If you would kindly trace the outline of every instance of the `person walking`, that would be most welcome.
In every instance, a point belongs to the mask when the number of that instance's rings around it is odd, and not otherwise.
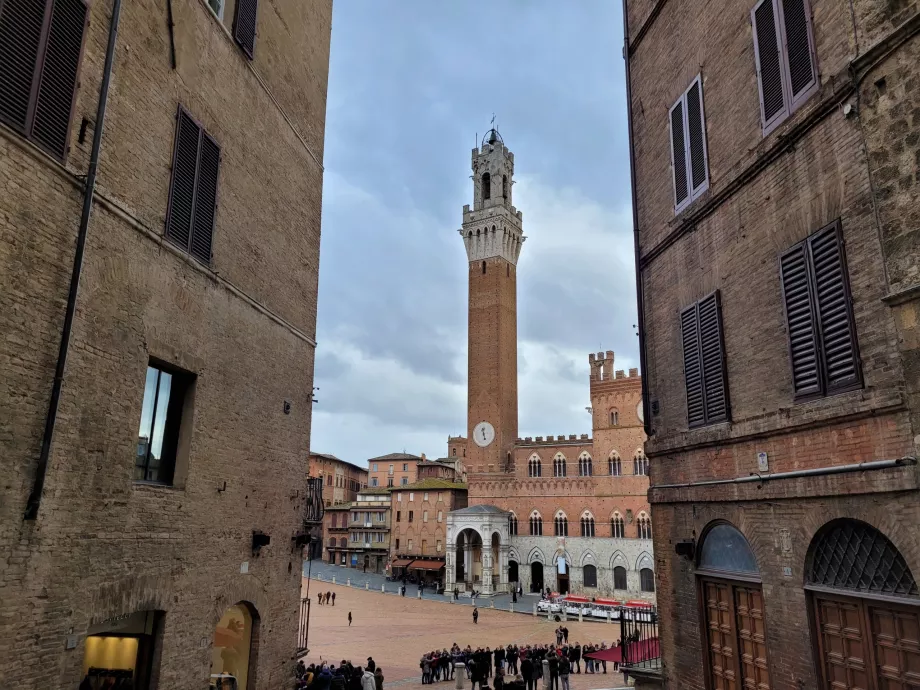
[[[352,614],[350,610],[348,613],[348,626],[351,627],[352,623]]]
[[[569,631],[567,627],[563,627],[562,630],[564,642],[566,644],[568,644],[569,638]]]
[[[478,608],[474,607],[474,609],[472,615],[474,624],[478,624],[478,619],[479,615]]]
[[[374,672],[375,686],[377,690],[383,690],[384,677],[382,669],[383,668],[377,667]]]
[[[336,596],[335,592],[332,592],[331,597],[332,595],[332,606],[336,605],[335,604],[335,598]]]

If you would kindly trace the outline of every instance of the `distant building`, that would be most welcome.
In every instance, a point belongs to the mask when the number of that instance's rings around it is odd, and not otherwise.
[[[381,488],[405,486],[415,482],[417,477],[416,463],[423,459],[423,457],[405,453],[392,453],[369,459],[368,467],[369,488]]]
[[[390,533],[391,526],[389,490],[384,488],[366,488],[358,492],[356,500],[348,504],[337,505],[327,509],[324,530],[324,540],[327,562],[375,573],[384,573],[389,559]]]
[[[330,454],[317,453],[311,452],[309,458],[309,476],[324,478],[323,499],[326,506],[350,503],[355,500],[359,491],[367,487],[368,479],[368,473],[366,469]]]

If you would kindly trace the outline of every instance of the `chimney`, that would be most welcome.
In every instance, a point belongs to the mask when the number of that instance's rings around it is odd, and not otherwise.
[[[614,352],[612,351],[607,351],[605,357],[603,361],[603,376],[604,380],[608,380],[613,378]]]

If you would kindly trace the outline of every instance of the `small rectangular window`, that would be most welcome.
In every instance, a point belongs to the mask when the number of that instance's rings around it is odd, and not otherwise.
[[[398,551],[399,549],[400,544],[400,540],[401,539],[397,538],[395,540],[395,550]]]
[[[379,464],[375,463],[373,465],[373,472],[377,472],[378,470],[378,465]]]
[[[392,487],[394,486],[392,477],[391,477],[387,479],[387,487]]]
[[[184,418],[191,423],[191,407],[186,405],[194,382],[194,375],[151,362],[147,369],[141,416],[134,479],[138,481],[146,481],[173,484],[180,442],[180,431]]]
[[[423,511],[423,522],[427,523],[428,519],[428,511]]]
[[[402,493],[398,493],[396,494],[397,498],[397,502],[402,502]]]
[[[755,63],[758,79],[763,135],[767,135],[808,99],[818,86],[811,14],[808,0],[760,0],[751,11],[751,18],[755,49]]]
[[[233,38],[251,61],[254,56],[254,47],[256,32],[258,5],[258,0],[237,0],[236,9],[233,26]]]
[[[438,511],[437,516],[437,520],[439,523],[442,522],[443,518],[443,511]]]
[[[707,190],[709,182],[708,171],[708,159],[701,76],[698,75],[674,105],[669,114],[671,138],[672,174],[675,213],[678,213]]]
[[[439,540],[437,540],[436,543],[436,549],[438,553],[440,553],[442,549],[442,542]]]
[[[680,316],[688,415],[688,424],[691,428],[726,421],[730,418],[719,292],[716,291],[682,311]]]
[[[409,500],[410,502],[414,502],[414,492],[409,492]]]
[[[377,477],[373,477],[371,480],[371,486],[373,487],[377,487],[378,485],[378,479]]]
[[[414,518],[414,511],[410,511],[412,510],[408,511],[408,522],[411,523],[413,522]]]
[[[87,6],[83,0],[25,0],[0,3],[0,106],[0,120],[60,160],[64,160],[67,152],[85,30],[88,22]]]
[[[426,502],[430,501],[429,500],[429,496],[428,492],[424,492],[423,496],[423,500]]]
[[[780,261],[782,291],[784,303],[795,399],[802,400],[829,395],[861,387],[862,379],[841,226],[839,220],[816,232],[784,253]]]
[[[408,464],[406,463],[404,463],[402,468],[404,472],[408,471]]]
[[[408,551],[411,555],[412,552],[413,546],[413,540],[411,539],[409,539],[407,545]]]
[[[401,480],[401,485],[403,486],[407,486],[409,482],[407,477],[402,477]]]
[[[202,263],[210,266],[211,260],[213,232],[215,219],[220,158],[220,147],[181,105],[178,111],[172,173],[166,219],[166,237],[172,242]]]

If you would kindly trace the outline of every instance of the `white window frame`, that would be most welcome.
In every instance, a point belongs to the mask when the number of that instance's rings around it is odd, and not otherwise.
[[[220,3],[220,8],[216,11],[211,4],[212,0],[208,0],[207,5],[212,12],[219,20],[223,21],[226,4],[228,0],[215,0]]]
[[[690,83],[681,95],[668,111],[669,137],[668,142],[671,160],[672,180],[672,189],[675,216],[681,212],[708,189],[710,180],[708,154],[706,119],[704,105],[702,74],[698,74]],[[700,109],[705,176],[705,180],[697,188],[693,188],[692,171],[690,152],[689,118],[687,104],[687,98],[690,91],[697,82],[699,86]],[[677,106],[682,106],[682,115],[684,150],[684,162],[688,191],[687,197],[682,201],[678,203],[676,185],[676,163],[674,156],[672,113]]]

